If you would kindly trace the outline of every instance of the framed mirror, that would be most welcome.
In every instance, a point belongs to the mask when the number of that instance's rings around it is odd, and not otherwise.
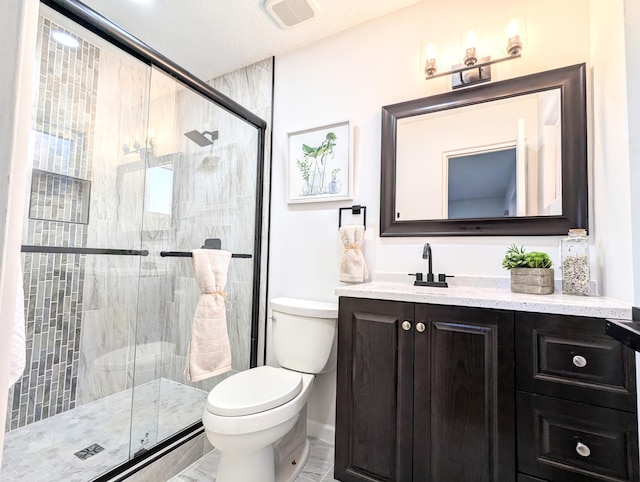
[[[588,228],[588,198],[585,63],[568,67],[382,107],[381,172],[381,236],[531,235],[562,235],[572,228]]]

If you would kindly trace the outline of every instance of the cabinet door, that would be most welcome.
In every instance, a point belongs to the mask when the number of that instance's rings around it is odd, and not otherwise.
[[[343,482],[356,481],[391,481],[404,482],[411,481],[412,392],[413,332],[414,305],[410,303],[348,298],[341,297],[338,327],[338,355],[335,466],[335,478]],[[411,329],[406,330],[401,326],[405,320],[411,324]]]
[[[416,305],[416,323],[424,323],[425,331],[415,333],[414,392],[414,481],[440,482],[444,481],[511,482],[516,478],[515,459],[514,340],[512,312],[484,309],[431,305]]]

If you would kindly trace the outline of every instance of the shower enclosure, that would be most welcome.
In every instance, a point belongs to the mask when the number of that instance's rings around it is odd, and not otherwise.
[[[144,46],[118,32],[106,22],[84,15],[88,10],[72,1],[58,1],[89,30],[53,9],[43,5],[40,16],[31,140],[32,176],[26,188],[22,257],[27,355],[27,365],[22,378],[10,389],[1,480],[89,481],[151,453],[163,442],[198,429],[208,391],[225,376],[257,365],[263,167],[265,122]],[[184,373],[192,319],[199,293],[192,274],[190,251],[205,245],[234,252],[226,284],[228,328],[233,360],[233,372],[197,383],[188,382]]]

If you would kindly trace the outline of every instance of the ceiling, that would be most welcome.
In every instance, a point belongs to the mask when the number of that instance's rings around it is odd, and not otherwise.
[[[279,56],[375,18],[417,3],[422,0],[315,0],[320,10],[320,15],[287,31],[279,27],[266,11],[263,0],[153,0],[147,4],[129,0],[81,0],[86,4],[182,67],[201,79],[208,80],[272,56]]]

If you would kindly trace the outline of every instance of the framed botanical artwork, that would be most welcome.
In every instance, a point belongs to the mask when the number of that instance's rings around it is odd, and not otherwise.
[[[353,199],[353,127],[350,121],[346,121],[300,131],[288,133],[288,203],[304,203],[347,200]]]

